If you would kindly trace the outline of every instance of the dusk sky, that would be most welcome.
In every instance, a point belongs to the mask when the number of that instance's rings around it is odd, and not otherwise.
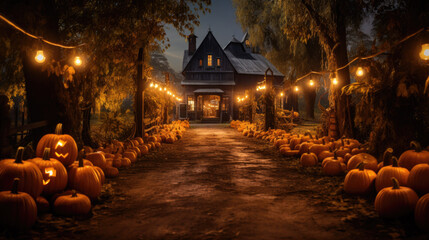
[[[239,40],[244,34],[239,23],[237,22],[235,12],[231,0],[213,0],[211,7],[210,5],[211,12],[204,15],[200,14],[200,25],[195,30],[194,34],[197,35],[197,48],[205,36],[210,26],[212,32],[219,43],[223,48],[231,40],[233,35]],[[174,28],[170,28],[167,32],[167,36],[170,40],[171,47],[166,50],[165,54],[168,59],[171,66],[176,72],[181,72],[183,56],[184,50],[188,48],[188,44],[184,38],[180,36]]]

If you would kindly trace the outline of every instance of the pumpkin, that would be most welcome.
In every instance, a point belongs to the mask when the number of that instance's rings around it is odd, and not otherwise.
[[[54,212],[59,215],[70,216],[79,216],[86,215],[90,212],[91,208],[91,202],[89,198],[83,194],[78,194],[74,189],[72,195],[64,195],[57,198],[54,203]]]
[[[89,146],[83,146],[83,148],[85,151],[85,153],[91,153],[95,151]]]
[[[119,168],[123,165],[122,164],[121,158],[115,158],[114,160],[113,158],[112,165],[114,167]]]
[[[360,145],[357,147],[352,149],[351,151],[351,155],[355,155],[361,153],[363,153],[367,151],[365,148],[362,148],[362,145]]]
[[[138,143],[140,145],[144,144],[144,142],[142,138],[140,137],[136,137],[135,139]]]
[[[417,141],[413,141],[409,144],[415,149],[413,150],[408,150],[401,154],[399,158],[399,163],[398,161],[399,166],[407,168],[409,170],[411,170],[415,165],[423,163],[429,163],[429,151],[424,150],[423,151],[421,146]]]
[[[317,156],[313,153],[310,152],[308,148],[307,150],[307,153],[302,154],[300,160],[302,166],[305,167],[313,166],[317,165],[318,161],[318,160]]]
[[[378,192],[382,189],[388,187],[392,187],[392,177],[396,178],[401,186],[407,186],[407,183],[410,172],[405,168],[399,167],[397,161],[396,157],[392,157],[392,166],[386,166],[380,169],[377,176],[375,181],[376,191]]]
[[[35,203],[36,201],[37,210],[38,214],[41,214],[49,212],[50,208],[49,201],[48,203],[47,199],[41,196],[37,196]]]
[[[75,140],[71,136],[66,134],[62,134],[62,124],[57,124],[54,134],[48,134],[43,136],[40,140],[37,145],[36,152],[36,157],[42,157],[45,148],[51,148],[51,158],[55,158],[64,164],[65,167],[73,163],[77,158],[78,153],[78,149]]]
[[[141,145],[138,147],[140,150],[142,155],[144,155],[149,153],[149,149],[148,149],[147,145]]]
[[[374,180],[376,179],[377,175],[374,171],[368,169],[364,169],[364,163],[360,163],[358,169],[353,169],[347,173],[347,174],[344,181],[344,191],[347,193],[352,194],[356,194],[361,195],[370,193],[372,191],[374,184]]]
[[[105,176],[104,171],[99,167],[95,166],[93,167],[96,171],[97,169],[98,176],[100,180],[101,185],[104,184],[105,180]]]
[[[119,172],[117,168],[113,167],[106,167],[106,169],[104,171],[106,177],[113,178],[118,176],[119,174]]]
[[[338,158],[335,154],[334,157],[330,157],[326,158],[325,159],[322,163],[322,172],[327,175],[332,176],[340,175],[343,174],[346,168],[345,164],[343,162],[342,158]]]
[[[304,142],[299,145],[299,154],[301,155],[305,153],[307,153],[307,152],[309,149],[314,143],[307,141],[309,142]]]
[[[329,157],[333,157],[334,155],[334,151],[333,153],[332,149],[331,149],[327,151],[322,151],[318,156],[318,160],[321,161],[322,161],[326,158]]]
[[[378,162],[376,158],[371,155],[367,153],[359,153],[359,154],[352,156],[349,160],[347,164],[347,170],[349,170],[349,171],[356,168],[357,167],[359,163],[363,162],[365,165],[365,169],[370,169],[374,171],[375,172],[377,172],[378,168]]]
[[[131,162],[130,159],[126,158],[121,158],[121,167],[123,167],[127,168],[131,166]]]
[[[419,228],[425,231],[429,231],[429,194],[426,194],[420,198],[417,202],[414,213],[416,223]]]
[[[338,157],[340,157],[344,158],[345,154],[350,153],[351,151],[349,148],[341,147],[338,149],[337,148],[337,153]]]
[[[406,216],[410,214],[414,211],[418,198],[417,194],[410,188],[406,187],[400,186],[396,178],[392,178],[393,187],[388,187],[381,190],[377,195],[375,201],[375,209],[378,214],[382,217],[387,218],[394,218]]]
[[[325,144],[325,140],[323,138],[323,144],[313,144],[313,145],[309,147],[309,150],[314,153],[318,156],[320,153],[324,151],[328,151],[329,149],[329,145]]]
[[[169,136],[170,137],[167,137],[165,141],[166,143],[170,144],[174,143],[174,139],[173,138]]]
[[[104,169],[106,166],[106,160],[104,155],[100,152],[93,152],[95,153],[91,153],[87,154],[85,158],[90,161],[93,165],[102,168],[100,169]]]
[[[97,198],[101,193],[101,182],[96,169],[91,166],[84,166],[82,156],[79,159],[79,165],[70,169],[69,174],[69,187],[78,191],[86,195],[92,199]]]
[[[424,163],[426,164],[419,164],[413,167],[410,172],[408,179],[407,185],[413,189],[417,192],[421,194],[424,194],[429,193],[429,164]]]
[[[26,230],[30,229],[35,222],[37,217],[37,207],[35,202],[33,198],[28,194],[24,192],[18,192],[20,179],[15,177],[9,191],[4,191],[0,192],[0,225],[4,226],[7,228],[17,230]]]
[[[379,170],[385,166],[387,166],[392,165],[391,160],[393,152],[393,149],[391,148],[387,148],[384,152],[381,161],[378,165],[378,170]],[[390,179],[389,180],[390,182]]]
[[[0,191],[7,190],[11,190],[15,178],[20,178],[19,191],[21,192],[25,192],[32,196],[35,199],[40,195],[43,190],[43,178],[42,174],[40,170],[35,164],[28,161],[22,161],[24,149],[23,147],[19,147],[17,151],[15,159],[5,159],[0,162]]]
[[[353,155],[349,153],[346,153],[344,156],[344,163],[347,164],[348,164],[348,162]]]
[[[280,148],[280,153],[284,156],[294,156],[299,154],[299,150],[292,150],[285,147],[286,148]]]
[[[67,185],[68,178],[67,171],[63,164],[59,161],[53,158],[50,158],[50,148],[45,148],[42,158],[34,158],[27,161],[34,163],[40,170],[43,176],[43,194],[47,195],[51,195],[58,192],[64,190]]]
[[[132,163],[136,162],[137,158],[136,154],[135,153],[130,151],[127,151],[123,153],[123,157],[130,159]]]

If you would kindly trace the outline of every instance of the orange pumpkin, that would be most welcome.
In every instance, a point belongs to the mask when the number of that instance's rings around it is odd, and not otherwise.
[[[85,158],[89,160],[94,166],[97,166],[103,169],[106,167],[106,160],[104,155],[100,152],[93,152],[95,153],[91,153],[87,154]]]
[[[25,192],[31,195],[35,199],[40,195],[43,190],[43,178],[42,174],[40,170],[35,164],[28,161],[22,161],[24,149],[23,147],[19,147],[17,151],[15,159],[5,159],[0,162],[0,191],[7,190],[11,190],[15,178],[20,178],[19,191],[21,192]]]
[[[405,168],[399,167],[397,161],[396,157],[392,157],[392,165],[390,166],[386,166],[380,169],[376,178],[375,184],[376,188],[377,193],[378,192],[382,189],[388,187],[392,187],[392,177],[396,178],[401,186],[407,186],[407,183],[410,172]]]
[[[103,171],[100,167],[94,166],[94,169],[97,171],[98,175],[98,176],[102,185],[104,184],[105,180],[105,175]]]
[[[309,150],[314,153],[318,156],[321,152],[326,151],[328,151],[330,148],[331,147],[327,144],[325,144],[325,140],[321,140],[323,141],[323,144],[313,144],[313,145],[309,147]]]
[[[35,202],[33,198],[28,194],[24,192],[18,192],[19,186],[19,178],[15,178],[11,186],[9,187],[12,191],[4,191],[0,192],[0,225],[4,226],[7,228],[17,230],[26,230],[30,229],[35,222],[37,217],[37,207]]]
[[[86,215],[90,212],[91,208],[91,202],[89,198],[83,194],[77,193],[74,189],[72,195],[64,195],[57,198],[54,203],[54,212],[59,215],[70,216],[77,216]]]
[[[127,168],[131,166],[131,162],[130,159],[126,158],[121,158],[121,167],[123,167]]]
[[[104,171],[106,177],[113,178],[118,176],[119,174],[119,172],[117,168],[113,167],[106,167],[106,169]]]
[[[413,141],[409,144],[415,149],[413,150],[408,150],[401,154],[399,158],[399,166],[407,168],[409,170],[411,170],[415,165],[423,163],[429,163],[429,151],[423,150],[422,149],[420,145],[417,141]]]
[[[429,164],[424,163],[426,164],[419,164],[413,167],[410,172],[407,183],[409,187],[410,187],[417,192],[421,194],[424,194],[429,193]]]
[[[51,195],[55,193],[63,191],[67,185],[68,178],[67,171],[63,164],[59,161],[53,158],[50,158],[50,149],[46,147],[42,158],[34,158],[27,161],[34,163],[40,170],[43,176],[43,194],[47,195]]]
[[[49,203],[46,198],[42,197],[43,196],[38,196],[36,199],[36,201],[37,211],[39,215],[45,213],[49,212],[50,211],[50,207]]]
[[[54,134],[48,134],[43,136],[37,145],[36,152],[36,157],[42,157],[45,148],[51,148],[51,158],[55,158],[61,162],[66,166],[72,164],[77,158],[78,153],[78,149],[75,140],[71,136],[66,134],[62,134],[62,124],[57,124]]]
[[[91,166],[84,166],[82,156],[79,159],[79,165],[70,169],[69,174],[69,187],[78,191],[84,194],[93,199],[97,198],[101,193],[101,182],[96,169]]]
[[[347,164],[347,170],[349,170],[349,171],[356,168],[357,167],[359,163],[363,162],[365,165],[365,169],[370,169],[374,171],[374,172],[378,171],[378,162],[376,158],[371,155],[367,153],[359,153],[359,154],[352,156],[349,160]]]
[[[302,166],[305,167],[313,166],[317,165],[318,161],[318,160],[317,156],[313,153],[310,152],[308,148],[307,150],[307,153],[302,154],[300,160]]]
[[[402,217],[410,214],[414,212],[415,207],[418,200],[418,196],[411,188],[400,186],[398,181],[394,178],[392,178],[393,183],[393,187],[388,187],[381,190],[377,195],[375,201],[375,209],[380,216],[386,218],[393,218]]]
[[[344,165],[343,160],[342,158],[338,158],[335,154],[334,157],[330,157],[326,158],[325,159],[322,163],[322,172],[327,175],[332,176],[340,175],[343,174],[346,168],[345,163]]]
[[[420,198],[417,203],[416,206],[414,213],[415,217],[415,221],[418,227],[423,230],[425,231],[429,231],[429,194],[426,194]]]
[[[356,194],[361,195],[370,193],[372,191],[377,174],[373,171],[372,170],[364,169],[364,163],[360,163],[358,169],[353,169],[347,173],[347,174],[344,181],[344,191],[351,194]]]
[[[136,162],[137,158],[136,154],[135,153],[130,151],[127,151],[123,153],[123,157],[130,159],[132,163]]]
[[[391,148],[387,148],[384,152],[381,161],[378,165],[378,170],[379,170],[385,166],[387,166],[392,165],[391,160],[393,152],[393,149]]]

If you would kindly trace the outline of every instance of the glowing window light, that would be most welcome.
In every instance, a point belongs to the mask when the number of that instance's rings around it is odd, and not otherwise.
[[[39,63],[43,63],[45,61],[46,57],[44,55],[43,50],[38,50],[35,57],[35,61]]]

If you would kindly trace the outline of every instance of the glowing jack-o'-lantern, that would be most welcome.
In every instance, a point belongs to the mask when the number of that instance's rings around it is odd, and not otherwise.
[[[43,194],[48,195],[54,194],[60,192],[66,188],[67,184],[68,176],[67,171],[61,162],[54,158],[50,158],[50,148],[45,148],[42,158],[36,158],[28,160],[38,166],[38,167],[42,173],[43,177]]]
[[[58,160],[63,163],[64,166],[67,166],[73,163],[77,158],[78,151],[76,143],[71,136],[66,134],[62,134],[62,124],[58,124],[55,130],[55,134],[48,134],[42,137],[37,146],[36,152],[36,156],[41,157],[45,148],[50,148],[51,150],[50,157]]]

